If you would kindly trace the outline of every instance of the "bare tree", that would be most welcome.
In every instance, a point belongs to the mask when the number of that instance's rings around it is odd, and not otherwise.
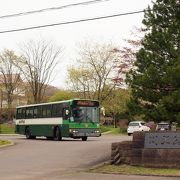
[[[30,92],[32,93],[32,103],[37,103],[42,102],[44,95],[45,92],[48,84],[52,78],[54,68],[55,68],[60,60],[60,56],[62,52],[62,46],[61,48],[56,46],[53,42],[46,41],[41,39],[41,40],[37,41],[31,40],[29,42],[25,43],[21,46],[21,50],[24,58],[23,61],[19,61],[18,65],[17,65],[23,74],[28,83]]]
[[[8,115],[8,119],[10,119],[11,115],[11,111],[14,94],[15,89],[19,86],[22,81],[20,77],[20,72],[14,64],[22,58],[17,56],[16,56],[14,52],[6,49],[0,55],[0,75],[1,93],[1,109],[2,107],[3,97],[4,95],[6,100],[7,98]]]
[[[80,57],[77,62],[78,62],[78,66],[69,68],[69,76],[68,78],[71,85],[71,88],[79,92],[80,93],[85,97],[96,99],[100,100],[101,102],[107,98],[107,97],[115,87],[116,83],[112,80],[115,75],[114,67],[116,66],[117,59],[117,54],[112,51],[114,47],[111,43],[107,44],[102,44],[94,43],[96,44],[85,43],[80,47],[80,51],[79,53]]]

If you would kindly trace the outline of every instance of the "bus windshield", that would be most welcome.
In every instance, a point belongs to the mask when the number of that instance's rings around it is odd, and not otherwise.
[[[99,108],[97,107],[77,107],[72,110],[73,114],[74,121],[77,122],[81,123],[85,122],[83,123],[92,122],[94,123],[98,122],[99,116]]]

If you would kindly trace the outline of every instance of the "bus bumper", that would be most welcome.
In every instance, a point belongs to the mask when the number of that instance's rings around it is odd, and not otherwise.
[[[101,133],[100,129],[70,129],[69,133],[70,131],[70,137],[74,138],[87,137],[97,137],[101,136]]]

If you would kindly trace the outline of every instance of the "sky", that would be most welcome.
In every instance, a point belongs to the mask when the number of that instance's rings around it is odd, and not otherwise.
[[[66,88],[67,67],[76,62],[78,48],[77,44],[91,39],[96,42],[112,42],[119,46],[123,46],[124,39],[128,39],[132,36],[132,32],[135,27],[142,27],[143,13],[129,15],[97,20],[63,25],[28,30],[8,33],[1,33],[5,31],[43,25],[74,21],[78,20],[124,13],[138,11],[146,9],[151,4],[151,0],[102,0],[95,3],[90,3],[86,5],[70,6],[57,10],[45,11],[41,13],[35,13],[21,16],[17,16],[5,18],[2,18],[2,16],[20,13],[55,7],[59,7],[82,2],[93,1],[91,0],[0,0],[0,52],[4,49],[9,49],[18,52],[19,50],[19,45],[32,39],[35,40],[41,38],[48,40],[52,40],[56,45],[64,47],[64,53],[63,58],[55,70],[56,75],[50,84],[60,88]]]

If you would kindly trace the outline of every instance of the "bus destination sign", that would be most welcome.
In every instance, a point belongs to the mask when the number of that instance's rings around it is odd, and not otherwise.
[[[78,106],[95,106],[99,105],[97,103],[99,102],[93,101],[88,101],[82,100],[78,100],[77,103]]]

